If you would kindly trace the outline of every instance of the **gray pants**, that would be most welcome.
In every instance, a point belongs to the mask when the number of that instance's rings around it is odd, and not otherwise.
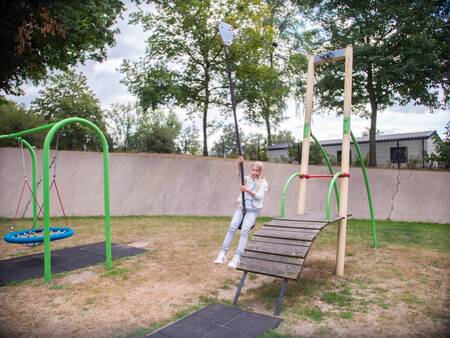
[[[244,218],[242,222],[242,226],[239,243],[236,252],[237,255],[241,256],[244,252],[248,240],[248,236],[250,232],[252,226],[255,224],[257,216],[259,215],[260,210],[247,210]],[[230,226],[223,242],[222,251],[227,252],[232,241],[235,233],[238,229],[242,219],[243,215],[242,208],[238,208],[235,212],[231,221]]]

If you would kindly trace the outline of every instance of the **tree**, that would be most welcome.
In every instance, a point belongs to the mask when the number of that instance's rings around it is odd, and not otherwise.
[[[278,134],[273,135],[272,142],[273,140],[273,144],[274,144],[289,143],[287,144],[295,143],[295,139],[291,131],[286,130],[282,130],[277,133]]]
[[[243,151],[245,159],[254,160],[265,161],[268,159],[267,154],[267,146],[265,141],[264,143],[264,136],[258,133],[256,134],[252,134],[247,137],[243,146]]]
[[[37,127],[44,124],[44,120],[41,116],[37,115],[24,107],[6,99],[0,97],[0,135],[9,134]],[[35,146],[42,146],[44,138],[43,134],[31,134],[25,138]],[[17,142],[13,139],[1,140],[1,146],[17,146]]]
[[[353,76],[353,110],[371,119],[369,165],[376,166],[376,146],[375,142],[377,115],[388,106],[397,103],[403,105],[411,102],[437,109],[440,105],[439,92],[443,88],[443,103],[448,102],[450,73],[448,59],[449,41],[449,1],[441,0],[396,1],[382,0],[367,1],[329,0],[298,1],[299,6],[314,22],[320,26],[323,33],[322,37],[327,40],[320,51],[342,48],[351,43],[354,49]],[[342,108],[343,78],[343,64],[321,66],[319,71],[320,77],[315,87],[319,103],[324,110],[334,110],[340,112]],[[370,112],[365,108],[370,105]]]
[[[78,117],[88,119],[99,127],[108,139],[108,136],[104,122],[101,108],[98,100],[88,86],[86,77],[71,70],[59,74],[51,75],[49,83],[43,90],[39,91],[39,95],[31,104],[32,111],[41,116],[47,121],[56,121],[71,117]],[[78,125],[71,125],[62,129],[59,134],[58,146],[62,149],[73,150],[96,149],[96,137],[92,137],[92,132]]]
[[[223,48],[216,30],[216,23],[223,20],[248,33],[263,26],[260,19],[267,6],[264,2],[257,0],[244,1],[240,0],[225,1],[171,0],[148,1],[156,7],[147,13],[140,11],[133,14],[133,23],[142,23],[145,30],[150,32],[146,56],[136,63],[124,62],[121,71],[126,74],[124,82],[128,87],[129,91],[138,97],[141,105],[145,108],[172,105],[187,109],[188,114],[196,114],[201,116],[202,122],[203,155],[208,156],[208,129],[213,123],[208,116],[212,107],[227,107],[224,111],[229,114],[230,110],[227,98],[228,93]],[[231,63],[237,66],[240,55],[239,51],[245,51],[246,54],[259,48],[246,39],[235,39],[230,50]]]
[[[450,121],[446,124],[445,128],[446,130],[444,134],[444,139],[441,140],[438,136],[435,136],[433,140],[436,150],[436,159],[438,162],[442,162],[445,164],[446,168],[450,168]]]
[[[274,143],[272,139],[272,129],[276,128],[284,118],[283,114],[286,107],[286,100],[290,94],[297,94],[302,91],[304,84],[300,79],[306,64],[306,57],[293,57],[294,53],[290,48],[277,48],[280,43],[290,45],[290,41],[301,25],[297,11],[290,1],[274,0],[266,0],[267,9],[260,14],[258,28],[245,33],[250,45],[256,46],[256,49],[248,48],[248,44],[234,50],[239,54],[236,70],[236,76],[238,99],[244,106],[247,120],[258,125],[265,125],[268,145]]]
[[[19,86],[26,80],[32,80],[36,85],[38,81],[46,78],[48,70],[67,70],[67,67],[90,59],[98,61],[105,59],[107,47],[114,45],[114,35],[118,30],[112,28],[124,7],[123,3],[118,0],[104,0],[96,1],[92,0],[80,1],[40,0],[29,1],[1,1],[0,6],[0,16],[2,24],[0,35],[0,89],[7,94],[13,94],[17,95],[21,93]]]
[[[124,104],[113,104],[110,109],[105,112],[105,116],[107,123],[109,133],[112,137],[114,148],[121,151],[127,151],[131,150],[131,140],[138,127],[143,114],[142,111],[138,105],[133,103],[128,103]]]
[[[178,149],[175,141],[179,134],[181,129],[181,124],[174,112],[171,112],[167,114],[159,111],[146,111],[142,116],[136,133],[132,136],[134,148],[139,151],[162,153],[172,153],[177,152]]]
[[[188,126],[183,129],[179,138],[179,147],[185,154],[196,155],[198,154],[201,148],[201,144],[199,140],[199,135],[197,127],[193,123],[193,125]]]
[[[222,128],[222,134],[219,139],[219,140],[214,143],[212,149],[214,153],[218,156],[223,157],[237,157],[238,155],[236,143],[236,139],[235,128],[234,124],[228,124]],[[245,135],[241,129],[240,131],[240,135],[242,146],[245,141]]]

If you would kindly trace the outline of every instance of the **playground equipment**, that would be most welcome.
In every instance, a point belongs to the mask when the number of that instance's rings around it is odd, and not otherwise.
[[[30,229],[10,232],[4,236],[4,240],[9,243],[20,244],[31,247],[42,244],[44,240],[43,229],[36,228],[39,217],[42,211],[42,206],[39,205],[37,198],[37,175],[36,154],[34,148],[25,140],[19,137],[15,138],[21,147],[22,162],[24,173],[24,182],[22,186],[21,192],[13,220],[17,218],[24,192],[26,187],[32,195],[33,224]],[[50,241],[58,240],[70,237],[74,234],[74,230],[69,227],[67,219],[62,202],[60,194],[56,181],[56,167],[57,155],[55,155],[52,162],[53,168],[53,179],[50,186],[50,190],[54,187],[56,191],[65,222],[66,227],[50,227]],[[26,169],[24,155],[24,146],[27,148],[30,154],[32,166],[32,188],[29,184]]]
[[[279,315],[289,279],[298,281],[304,262],[315,239],[326,226],[331,223],[339,222],[335,274],[342,277],[344,273],[344,266],[347,222],[348,216],[348,194],[350,151],[350,139],[352,138],[356,149],[358,158],[363,171],[372,222],[372,236],[373,246],[377,247],[375,219],[367,175],[358,145],[350,130],[352,83],[352,70],[353,50],[351,44],[344,49],[329,52],[322,55],[310,55],[308,65],[305,117],[303,133],[303,140],[300,172],[292,174],[286,182],[281,199],[280,217],[264,224],[261,229],[257,231],[249,242],[237,268],[243,272],[233,303],[236,306],[248,272],[282,278],[282,284],[275,308],[274,315]],[[309,160],[310,138],[320,145],[311,132],[311,118],[313,98],[314,66],[325,63],[340,61],[345,60],[344,97],[343,133],[341,167],[340,172],[334,173],[329,157],[325,150],[320,146],[329,170],[330,175],[317,175],[308,173]],[[325,215],[315,212],[305,212],[307,180],[317,178],[331,178],[326,198],[326,211]],[[300,179],[299,190],[299,197],[297,205],[297,215],[285,216],[285,201],[287,190],[290,184],[296,176]],[[335,193],[338,210],[338,215],[331,215],[331,198],[333,189]],[[339,190],[336,181],[340,180]]]
[[[50,203],[50,145],[56,133],[65,126],[71,124],[78,123],[94,131],[102,143],[103,153],[103,167],[104,203],[105,225],[105,252],[106,266],[109,270],[112,266],[111,239],[110,224],[109,180],[109,156],[107,140],[101,131],[95,124],[88,120],[76,117],[72,117],[60,121],[56,123],[49,124],[31,129],[6,135],[0,135],[0,140],[11,138],[19,138],[30,134],[49,130],[44,142],[43,155],[43,204],[44,224],[43,231],[44,253],[44,278],[45,282],[50,283],[52,279],[51,250]]]

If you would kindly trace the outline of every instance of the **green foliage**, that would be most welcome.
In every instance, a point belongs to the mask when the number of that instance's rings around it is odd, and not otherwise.
[[[302,93],[304,85],[303,76],[306,65],[306,58],[287,48],[277,48],[277,44],[286,45],[291,45],[290,41],[296,33],[301,30],[302,24],[299,19],[298,10],[290,1],[266,1],[267,8],[262,9],[254,23],[254,28],[245,32],[246,43],[234,48],[235,54],[237,93],[238,100],[245,108],[245,116],[249,121],[258,125],[265,125],[268,144],[277,143],[272,138],[272,129],[277,127],[284,118],[284,111],[286,107],[286,100],[290,94]]]
[[[295,139],[291,131],[282,130],[272,136],[272,144],[291,143],[295,143]]]
[[[141,11],[133,13],[133,23],[142,23],[145,30],[150,32],[146,56],[139,61],[133,63],[126,61],[122,66],[121,71],[126,74],[124,82],[132,93],[138,97],[140,104],[145,110],[150,107],[154,109],[160,106],[174,105],[186,108],[190,114],[201,114],[203,121],[203,154],[208,155],[207,141],[208,113],[211,105],[215,104],[220,105],[224,104],[223,98],[224,94],[222,86],[213,86],[213,81],[220,77],[222,61],[221,44],[215,30],[207,24],[212,21],[218,21],[218,16],[213,14],[211,2],[192,0],[188,1],[146,1],[155,5],[155,9],[148,12]],[[172,68],[168,65],[178,65]]]
[[[445,127],[446,131],[445,130],[445,135],[443,140],[440,139],[440,137],[436,136],[433,139],[434,144],[436,149],[436,160],[445,164],[446,168],[450,168],[450,120]]]
[[[321,298],[321,300],[329,304],[335,305],[341,308],[347,308],[351,306],[353,299],[353,298],[349,289],[345,288],[337,292],[332,291],[328,291],[323,294]]]
[[[88,119],[99,127],[107,138],[108,137],[99,101],[88,87],[86,77],[71,70],[58,74],[52,75],[48,84],[44,89],[39,92],[39,96],[31,104],[32,111],[41,116],[47,121],[57,121],[71,117],[78,117]],[[73,150],[96,149],[96,137],[88,130],[78,125],[70,125],[60,131],[58,145],[62,149]]]
[[[191,125],[186,127],[183,129],[179,138],[179,147],[183,153],[193,155],[199,154],[201,148],[201,144],[199,140],[199,135],[198,130],[195,125]]]
[[[0,135],[12,133],[36,127],[44,124],[44,119],[40,116],[28,110],[24,107],[6,99],[0,97]],[[38,147],[42,145],[44,138],[43,134],[34,134],[26,137],[27,140],[33,145]],[[17,142],[12,139],[8,139],[0,141],[0,146],[17,146]]]
[[[276,62],[274,48],[270,43],[278,31],[274,31],[280,9],[286,10],[281,4],[256,0],[208,1],[189,0],[179,1],[146,1],[155,5],[155,9],[147,13],[140,11],[133,14],[133,23],[141,23],[150,34],[146,56],[137,62],[124,62],[120,71],[126,74],[124,82],[132,93],[138,97],[140,104],[144,109],[172,105],[186,109],[187,114],[202,117],[203,155],[208,155],[208,129],[217,124],[209,118],[209,110],[214,107],[228,107],[222,110],[225,116],[230,116],[228,93],[227,65],[236,74],[237,101],[246,107],[246,118],[257,124],[266,123],[269,139],[271,124],[276,125],[281,121],[284,107],[284,99],[290,91],[285,76],[280,70],[281,63]],[[214,24],[223,20],[245,33],[245,39],[236,38],[230,48],[230,65],[226,64],[222,45]]]
[[[285,335],[280,333],[275,330],[270,330],[264,333],[264,334],[259,337],[261,338],[291,338],[291,336]]]
[[[247,135],[240,129],[240,136],[243,155],[246,160],[267,160],[267,148],[264,142],[264,137],[260,134],[253,134]],[[235,127],[234,124],[229,124],[222,128],[222,134],[219,139],[213,145],[212,150],[215,155],[219,157],[223,157],[234,158],[238,156],[236,141]]]
[[[448,101],[449,66],[448,59],[449,42],[448,35],[448,18],[449,12],[448,1],[442,0],[430,1],[426,0],[397,2],[386,0],[364,1],[328,0],[310,0],[297,3],[313,22],[321,27],[322,37],[326,42],[319,51],[338,49],[352,43],[354,49],[352,110],[371,119],[369,165],[376,166],[376,152],[375,141],[377,113],[393,103],[406,104],[410,102],[434,108]],[[315,94],[323,111],[343,111],[343,66],[341,62],[333,65],[320,66],[318,70],[319,77],[315,87]],[[444,89],[443,102],[439,101],[439,90]],[[370,112],[365,109],[370,104]]]
[[[222,128],[222,134],[219,139],[219,140],[214,143],[212,149],[216,156],[223,157],[237,157],[238,151],[237,153],[236,139],[235,128],[234,124],[228,124]],[[240,133],[241,143],[244,144],[245,135],[241,129]]]
[[[307,317],[312,320],[317,322],[321,322],[324,318],[325,317],[323,312],[322,312],[320,308],[316,307],[312,307],[314,308],[306,308],[304,312]]]
[[[251,160],[265,161],[268,159],[267,154],[267,148],[264,136],[260,134],[250,134],[244,141],[243,148],[244,158]]]
[[[142,117],[142,109],[140,109],[138,105],[130,103],[125,104],[113,104],[110,109],[105,112],[105,117],[109,132],[112,137],[114,148],[120,151],[128,151],[132,150],[131,144],[131,140],[138,127]]]
[[[138,151],[162,153],[173,153],[178,151],[178,149],[175,141],[181,130],[181,123],[173,112],[166,114],[161,111],[155,111],[151,112],[145,112],[142,116],[135,134],[132,137],[133,148]]]
[[[124,7],[122,1],[116,0],[91,0],[79,1],[41,0],[31,1],[2,1],[0,5],[2,28],[0,35],[1,52],[0,73],[0,87],[6,94],[19,94],[21,91],[19,87],[27,78],[35,83],[47,77],[47,70],[67,70],[67,66],[72,66],[90,59],[98,61],[105,59],[107,47],[114,45],[114,35],[118,30],[112,28]]]

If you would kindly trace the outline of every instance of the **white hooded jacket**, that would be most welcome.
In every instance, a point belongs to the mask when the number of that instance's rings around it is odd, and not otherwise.
[[[253,208],[258,209],[262,209],[265,199],[266,194],[268,191],[268,184],[266,179],[264,178],[258,181],[252,180],[250,176],[245,176],[245,185],[256,195],[254,196],[249,195],[251,194],[245,193],[245,198],[247,201],[249,198],[252,202]],[[242,194],[240,193],[237,200],[240,204],[242,201]]]

